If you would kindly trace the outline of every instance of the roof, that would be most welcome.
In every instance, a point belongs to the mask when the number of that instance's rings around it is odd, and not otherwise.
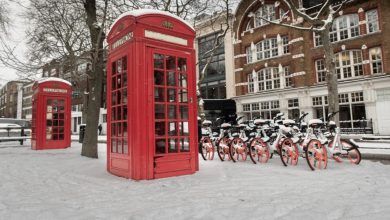
[[[191,30],[195,31],[195,30],[190,23],[179,17],[178,16],[165,11],[163,11],[152,9],[140,9],[138,10],[134,10],[126,12],[120,15],[114,22],[111,26],[109,32],[111,32],[111,30],[118,21],[122,18],[128,16],[140,17],[141,16],[151,14],[157,14],[166,16],[171,17],[182,22],[188,26]]]
[[[68,81],[60,78],[54,77],[48,77],[37,81],[38,85],[39,84],[50,81],[55,81],[64,83],[70,85],[68,86],[72,86],[72,84]]]

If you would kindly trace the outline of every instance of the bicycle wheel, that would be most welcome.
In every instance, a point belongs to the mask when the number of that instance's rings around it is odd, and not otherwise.
[[[358,165],[361,161],[361,154],[358,148],[355,147],[351,145],[348,141],[342,140],[341,141],[342,149],[347,152],[347,154],[343,154],[341,155],[343,159],[347,159],[350,163]]]
[[[328,161],[327,155],[327,151],[325,147],[320,141],[316,139],[311,139],[313,140],[310,140],[307,146],[307,148],[305,152],[306,158],[306,160],[309,166],[313,171],[317,169],[326,169]]]
[[[209,137],[205,137],[201,139],[201,153],[204,160],[213,160],[214,158],[214,145],[212,141]]]
[[[269,146],[260,138],[255,138],[250,142],[249,149],[249,154],[252,161],[255,165],[257,162],[262,163],[266,163],[270,157],[270,155]]]
[[[281,159],[284,166],[293,165],[297,165],[299,156],[299,152],[298,148],[295,143],[294,144],[291,138],[285,138],[281,144],[280,150],[279,154]]]
[[[246,144],[241,138],[237,137],[230,142],[229,149],[230,157],[234,163],[240,160],[240,156],[242,160],[242,161],[246,161],[248,152],[247,149]]]
[[[217,153],[221,161],[225,161],[225,160],[227,156],[229,160],[230,159],[229,152],[229,148],[230,140],[226,137],[222,137],[224,138],[219,139],[217,143]]]

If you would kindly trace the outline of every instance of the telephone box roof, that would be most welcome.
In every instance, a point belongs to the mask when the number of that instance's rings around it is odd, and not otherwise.
[[[39,84],[50,81],[55,81],[64,83],[69,85],[70,87],[71,85],[71,83],[70,82],[60,78],[52,77],[47,77],[49,78],[44,78],[37,81],[38,85]]]
[[[114,22],[111,26],[109,32],[110,33],[115,24],[122,18],[128,16],[140,17],[141,16],[151,14],[156,14],[168,16],[178,20],[187,25],[191,30],[195,31],[195,30],[192,25],[183,19],[179,17],[178,16],[165,11],[163,11],[152,9],[137,9],[139,10],[134,10],[126,12],[120,15]]]

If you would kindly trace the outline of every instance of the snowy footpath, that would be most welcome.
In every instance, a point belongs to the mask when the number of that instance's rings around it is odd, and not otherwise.
[[[31,151],[29,145],[19,146],[17,144],[5,143],[0,144],[0,220],[21,219],[89,219],[225,219],[379,219],[390,219],[390,166],[365,160],[358,166],[347,164],[340,164],[330,161],[327,170],[311,172],[302,157],[297,167],[283,167],[279,158],[271,159],[269,164],[255,165],[248,161],[238,163],[200,160],[200,171],[193,175],[147,181],[134,181],[114,176],[106,172],[106,159],[105,144],[99,145],[99,159],[88,159],[80,156],[81,144],[73,143],[71,148],[65,150]]]

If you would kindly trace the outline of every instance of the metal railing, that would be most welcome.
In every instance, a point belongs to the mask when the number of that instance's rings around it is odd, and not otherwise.
[[[341,132],[347,134],[373,134],[373,126],[372,119],[361,119],[359,120],[354,120],[340,121],[340,124]]]

